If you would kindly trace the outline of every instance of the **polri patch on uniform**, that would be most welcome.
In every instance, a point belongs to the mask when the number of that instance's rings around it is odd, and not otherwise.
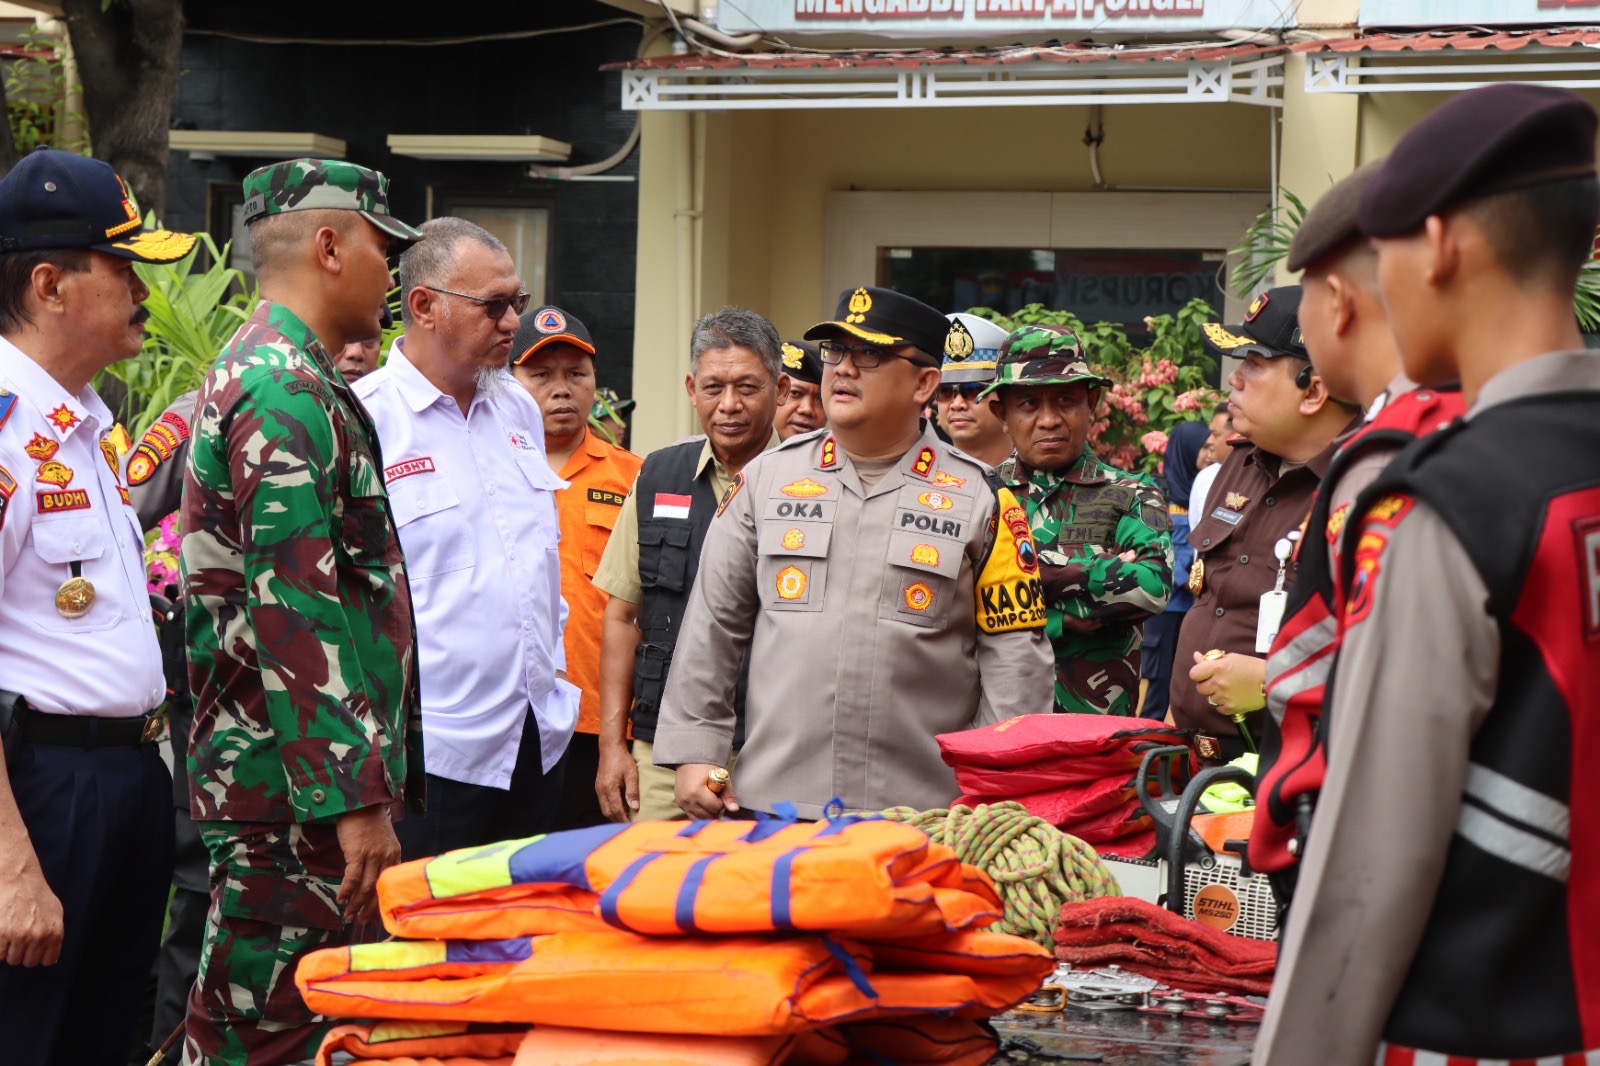
[[[820,466],[824,469],[832,468],[837,462],[837,446],[833,436],[829,435],[823,442],[821,453]]]
[[[934,473],[933,482],[936,486],[953,487],[959,488],[965,485],[966,479],[952,475],[947,472],[941,470]]]
[[[1355,551],[1355,570],[1346,604],[1346,624],[1357,624],[1369,615],[1373,605],[1374,588],[1381,566],[1381,558],[1387,543],[1385,535],[1377,532],[1362,532]]]
[[[928,478],[933,468],[936,457],[934,450],[930,447],[924,446],[919,453],[917,459],[913,462],[912,472],[921,477]]]
[[[189,424],[180,416],[174,412],[168,411],[161,416],[160,421],[171,427],[177,434],[180,440],[187,439],[190,434]]]
[[[662,518],[688,520],[692,503],[692,497],[688,495],[665,493],[657,493],[653,502],[651,517],[658,519]]]
[[[1242,513],[1227,508],[1219,504],[1211,513],[1210,517],[1215,518],[1232,526],[1236,526],[1242,519]]]
[[[605,504],[620,507],[625,501],[625,494],[597,488],[589,488],[587,492],[587,498],[589,502]]]
[[[925,612],[932,606],[934,599],[934,591],[925,583],[919,581],[903,589],[903,596],[906,607],[917,612]]]
[[[948,495],[935,491],[919,493],[917,499],[920,504],[928,509],[938,511],[949,510],[954,506],[954,502]]]
[[[436,465],[429,455],[405,460],[387,466],[384,471],[384,480],[386,484],[391,483],[402,478],[418,474],[436,472]]]
[[[154,454],[153,450],[141,443],[135,450],[128,463],[127,474],[129,484],[134,486],[141,485],[153,475],[160,461],[159,457]]]
[[[743,486],[744,479],[742,473],[735,474],[716,511],[716,516],[720,517]]]
[[[782,535],[781,542],[782,547],[790,551],[797,551],[805,545],[805,534],[800,528],[790,528]]]
[[[777,596],[786,601],[799,601],[805,594],[807,583],[805,572],[794,566],[786,566],[777,573],[775,581]]]
[[[1390,494],[1381,498],[1370,507],[1364,517],[1364,523],[1374,523],[1392,527],[1397,525],[1413,508],[1415,502],[1411,496],[1399,494]]]

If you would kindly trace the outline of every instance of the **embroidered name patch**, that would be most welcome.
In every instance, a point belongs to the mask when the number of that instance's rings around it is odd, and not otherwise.
[[[587,492],[587,501],[595,503],[599,503],[621,507],[625,500],[625,494],[591,487]]]
[[[384,473],[384,479],[386,483],[391,483],[399,479],[409,476],[422,473],[435,472],[436,468],[433,460],[427,456],[405,460],[386,467]]]
[[[91,505],[87,491],[83,489],[41,492],[36,494],[37,511],[45,513],[82,509],[89,509]]]

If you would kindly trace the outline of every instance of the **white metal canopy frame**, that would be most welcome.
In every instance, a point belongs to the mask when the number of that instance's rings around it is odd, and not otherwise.
[[[1282,107],[1284,51],[1282,46],[1165,45],[1157,49],[1047,47],[960,53],[757,54],[746,57],[673,56],[621,64],[623,110],[692,111],[1182,103],[1241,103],[1273,108]]]
[[[1409,92],[1451,92],[1469,90],[1511,79],[1571,89],[1600,89],[1600,27],[1587,26],[1556,29],[1495,32],[1481,30],[1399,34],[1376,33],[1353,38],[1296,45],[1294,51],[1306,53],[1305,88],[1306,93],[1379,94]]]

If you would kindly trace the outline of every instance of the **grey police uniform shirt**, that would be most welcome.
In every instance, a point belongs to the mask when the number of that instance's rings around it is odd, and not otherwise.
[[[135,446],[126,461],[130,495],[142,527],[148,531],[179,508],[190,445],[190,433],[198,392],[193,391],[179,396],[161,415]]]
[[[849,810],[947,806],[960,794],[951,770],[940,758],[936,735],[1052,709],[1054,675],[1025,515],[1008,491],[991,487],[983,465],[941,442],[927,426],[915,445],[867,492],[847,456],[825,429],[797,436],[749,463],[707,534],[698,578],[685,613],[676,657],[667,684],[653,749],[656,764],[727,763],[734,725],[731,701],[742,655],[749,648],[752,679],[746,705],[746,737],[733,783],[742,807],[769,811],[789,800],[801,817],[818,818],[835,797]]]
[[[1502,637],[1488,610],[1489,592],[1462,545],[1435,511],[1420,502],[1389,535],[1369,614],[1346,633],[1337,661],[1338,683],[1324,720],[1328,723],[1328,766],[1287,924],[1268,1009],[1252,1061],[1259,1066],[1366,1066],[1374,1061],[1384,1024],[1425,929],[1461,810],[1468,764],[1465,752],[1493,706]],[[1600,389],[1600,358],[1589,352],[1549,354],[1507,369],[1486,382],[1466,416],[1469,421],[1492,406],[1524,397],[1577,389]]]

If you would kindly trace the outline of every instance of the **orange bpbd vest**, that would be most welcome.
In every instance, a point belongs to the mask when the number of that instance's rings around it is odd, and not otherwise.
[[[872,816],[847,815],[826,822],[802,823],[789,820],[654,822],[602,826],[459,851],[390,868],[379,878],[378,891],[384,923],[394,935],[448,939],[528,936],[574,931],[620,930],[659,936],[760,933],[817,930],[851,937],[908,936],[985,927],[1001,917],[1002,905],[988,877],[915,828]]]
[[[1319,490],[1298,549],[1299,575],[1290,590],[1284,621],[1268,656],[1266,696],[1269,707],[1258,772],[1257,805],[1247,855],[1253,868],[1272,875],[1280,904],[1287,906],[1312,812],[1327,772],[1323,704],[1342,640],[1348,591],[1330,577],[1331,545],[1342,535],[1344,514],[1331,514],[1328,496]],[[1323,486],[1335,486],[1346,470],[1375,446],[1404,445],[1445,427],[1464,412],[1464,402],[1456,389],[1417,389],[1394,398],[1338,452],[1322,482]]]

